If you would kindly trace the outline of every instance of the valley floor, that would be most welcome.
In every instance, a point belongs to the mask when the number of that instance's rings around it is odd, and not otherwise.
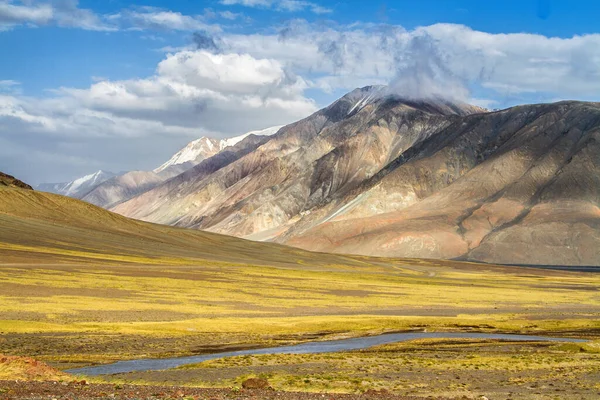
[[[481,394],[497,398],[566,399],[597,398],[600,394],[600,341],[600,274],[552,271],[437,261],[365,259],[364,264],[315,266],[307,265],[266,267],[206,261],[203,265],[90,264],[7,264],[0,266],[0,349],[6,355],[33,357],[61,370],[134,358],[181,356],[255,347],[262,347],[407,330],[500,332],[587,338],[590,344],[520,343],[485,341],[423,341],[384,346],[362,351],[315,355],[234,357],[166,371],[125,374],[101,378],[80,377],[96,383],[109,380],[111,388],[132,383],[163,386],[182,385],[230,388],[212,392],[192,391],[190,396],[225,398],[248,376],[265,377],[276,390],[293,391],[362,393],[366,391],[384,389],[400,395],[478,398]],[[35,398],[59,398],[66,395],[61,385],[54,391],[40,383],[2,384],[0,398],[27,391]],[[91,384],[89,398],[111,391]],[[141,399],[161,390],[139,388]],[[12,379],[0,370],[0,379]],[[286,398],[319,398],[306,395]]]

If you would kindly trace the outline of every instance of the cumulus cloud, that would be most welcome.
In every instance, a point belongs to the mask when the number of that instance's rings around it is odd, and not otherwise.
[[[240,5],[248,7],[263,8],[268,8],[280,11],[294,12],[308,10],[316,14],[323,14],[332,13],[331,9],[324,7],[312,2],[301,0],[221,0],[221,4],[226,5]]]
[[[151,168],[189,141],[201,136],[226,137],[265,127],[289,123],[308,115],[316,110],[316,104],[302,94],[308,86],[303,79],[286,70],[278,60],[255,58],[247,54],[216,54],[201,50],[186,50],[168,56],[158,64],[155,74],[149,78],[116,81],[102,80],[85,89],[59,88],[51,98],[37,98],[0,94],[0,135],[14,147],[26,141],[38,145],[50,140],[79,145],[74,147],[53,148],[54,154],[71,154],[75,147],[90,157],[90,161],[107,169]],[[138,148],[129,155],[133,160],[125,160],[116,168],[106,162],[112,158],[112,147],[119,147],[123,143],[140,143],[144,153],[161,153],[161,157],[145,158]],[[90,170],[74,169],[75,173],[86,173]],[[9,81],[5,86],[13,86]]]
[[[266,35],[231,35],[222,37],[224,46],[232,51],[241,51],[279,60],[307,79],[312,87],[328,90],[337,88],[351,89],[367,82],[391,84],[399,94],[416,97],[439,95],[463,99],[473,95],[473,90],[485,90],[497,98],[535,93],[540,100],[559,97],[586,98],[597,96],[600,90],[600,34],[595,34],[565,38],[553,38],[532,34],[493,34],[474,30],[463,25],[437,24],[408,31],[398,26],[359,24],[348,26],[327,26],[296,20],[287,23],[276,32]]]
[[[221,49],[217,44],[217,39],[212,35],[205,31],[198,31],[193,33],[192,40],[198,50],[206,50],[210,51],[217,52]]]

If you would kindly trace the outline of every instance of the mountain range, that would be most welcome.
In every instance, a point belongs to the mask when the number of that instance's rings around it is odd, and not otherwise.
[[[393,95],[383,87],[366,87],[352,91],[329,106],[300,121],[283,127],[270,136],[251,136],[207,158],[182,173],[108,208],[125,216],[156,223],[197,229],[261,241],[270,241],[318,251],[394,257],[442,258],[509,264],[580,265],[600,265],[600,103],[569,101],[550,104],[525,105],[492,112],[475,106],[439,98],[416,100]]]
[[[277,126],[262,130],[252,131],[232,138],[220,139],[205,137],[192,141],[174,155],[166,162],[152,171],[131,171],[119,174],[100,170],[92,174],[87,175],[70,182],[58,183],[44,183],[37,186],[38,190],[76,198],[106,208],[113,206],[147,191],[226,149],[239,143],[252,136],[270,136],[277,132],[281,127]]]

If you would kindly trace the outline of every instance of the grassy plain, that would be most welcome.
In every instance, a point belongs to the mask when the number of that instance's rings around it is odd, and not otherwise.
[[[229,348],[282,344],[323,337],[343,337],[413,329],[537,333],[597,336],[600,329],[600,300],[597,289],[600,283],[597,275],[570,273],[546,273],[535,270],[525,274],[518,269],[480,271],[475,266],[459,269],[447,266],[422,267],[422,272],[413,271],[407,261],[407,268],[394,267],[383,273],[378,266],[371,271],[338,268],[327,271],[319,271],[270,267],[201,265],[191,266],[73,266],[2,266],[0,278],[0,345],[5,353],[32,356],[43,360],[64,363],[102,362],[133,357],[183,355]]]
[[[405,330],[478,331],[547,334],[596,338],[600,336],[600,276],[596,274],[538,270],[446,261],[370,258],[313,253],[279,245],[250,242],[225,236],[149,224],[131,220],[75,200],[39,192],[0,188],[0,348],[3,354],[33,357],[62,368],[133,358],[186,355],[223,350],[294,343],[307,340],[338,338]],[[353,391],[367,386],[380,387],[386,375],[367,379],[368,384],[354,385],[361,375],[345,375],[351,364],[343,365],[345,357],[359,365],[362,359],[371,370],[381,363],[383,372],[404,365],[408,343],[389,350],[381,349],[359,353],[288,358],[295,365],[315,365],[325,359],[340,373],[327,382],[314,380],[310,372],[290,372],[289,367],[271,378],[282,388],[342,390],[342,381]],[[596,352],[563,352],[553,347],[516,345],[511,352],[495,355],[503,346],[492,344],[481,349],[441,344],[426,347],[462,360],[469,354],[481,354],[494,369],[523,354],[528,365],[552,365],[563,357],[586,367],[597,363]],[[388,378],[391,390],[406,389],[409,376]],[[444,364],[448,370],[471,371],[470,366],[447,359]],[[220,380],[195,379],[191,383],[235,384],[237,376]],[[285,360],[273,356],[251,362],[280,367]],[[437,352],[422,349],[423,363],[433,361]],[[419,368],[450,374],[433,366],[417,364]],[[247,369],[238,371],[241,375],[257,372]],[[201,370],[217,366],[216,361]]]

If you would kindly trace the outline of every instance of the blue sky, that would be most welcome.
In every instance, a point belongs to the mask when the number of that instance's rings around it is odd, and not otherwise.
[[[69,0],[26,1],[0,0],[0,99],[0,169],[34,183],[67,180],[100,169],[114,170],[153,169],[189,141],[201,136],[226,137],[297,120],[326,105],[353,88],[370,84],[387,84],[408,97],[444,96],[492,108],[501,108],[524,103],[556,101],[562,99],[600,100],[600,1],[527,0],[486,2],[467,0],[378,1],[278,0],[81,1]]]
[[[397,25],[410,29],[442,22],[462,24],[477,30],[493,33],[514,33],[525,32],[564,38],[597,32],[600,15],[600,2],[590,0],[586,1],[516,0],[489,2],[466,0],[378,1],[319,1],[323,7],[331,9],[332,13],[316,14],[307,9],[297,12],[278,12],[268,8],[256,8],[240,5],[224,6],[218,1],[177,1],[156,0],[141,2],[145,5],[166,9],[188,15],[205,14],[207,8],[216,11],[228,11],[247,16],[251,21],[229,23],[226,29],[232,32],[250,33],[272,29],[289,19],[300,18],[315,22],[332,20],[340,24],[351,24],[359,21]],[[150,75],[164,54],[156,50],[169,44],[179,46],[189,43],[191,35],[185,31],[132,31],[122,30],[110,33],[49,26],[32,29],[22,26],[0,34],[0,52],[12,55],[0,64],[0,78],[20,81],[25,94],[43,95],[44,90],[62,86],[84,87],[93,82],[93,76],[120,79]],[[90,9],[99,14],[115,14],[124,9],[132,7],[133,1],[92,1],[79,1],[79,8]],[[221,18],[219,22],[230,22]]]

